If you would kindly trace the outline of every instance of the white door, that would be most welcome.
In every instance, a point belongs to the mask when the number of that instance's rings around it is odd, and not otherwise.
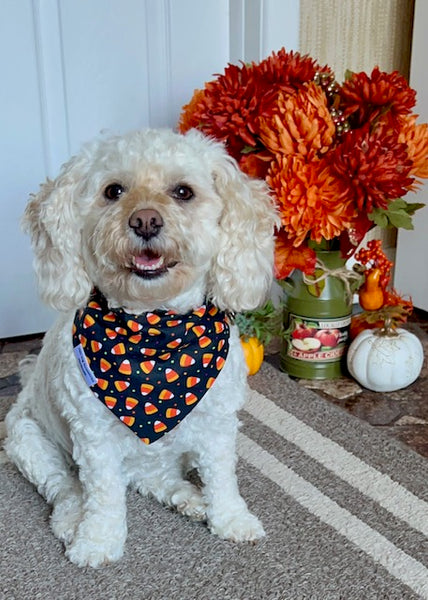
[[[39,302],[32,267],[32,256],[29,241],[20,231],[19,222],[30,193],[36,192],[41,182],[56,175],[61,164],[86,141],[105,130],[119,133],[141,127],[176,126],[181,106],[189,100],[195,88],[199,88],[216,73],[221,73],[229,61],[257,60],[282,46],[297,49],[299,0],[113,0],[0,0],[0,64],[1,80],[0,103],[1,127],[0,165],[1,184],[0,193],[0,338],[45,331],[52,321],[54,315]]]
[[[30,193],[35,192],[47,176],[54,177],[62,163],[86,141],[104,131],[121,132],[148,126],[175,126],[181,107],[189,98],[193,90],[226,64],[229,57],[228,0],[181,0],[174,2],[156,0],[1,0],[0,5],[0,55],[2,79],[0,97],[0,113],[2,117],[0,159],[1,179],[0,260],[0,338],[44,331],[53,320],[53,314],[38,299],[32,267],[32,256],[29,241],[20,231],[19,222]]]

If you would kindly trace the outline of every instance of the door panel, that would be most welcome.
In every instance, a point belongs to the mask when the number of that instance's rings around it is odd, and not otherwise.
[[[0,5],[0,65],[2,76],[0,111],[2,118],[2,133],[0,149],[1,180],[0,259],[0,338],[46,331],[54,315],[39,302],[34,278],[29,240],[20,230],[19,222],[30,193],[35,193],[46,177],[55,177],[61,165],[85,142],[104,131],[119,133],[142,127],[175,127],[182,105],[189,100],[195,88],[199,88],[216,73],[221,73],[229,61],[258,59],[272,41],[292,49],[297,40],[299,0],[203,0],[1,0]],[[278,35],[281,30],[284,37],[281,44]],[[251,36],[245,34],[251,23]],[[283,23],[280,29],[277,17]]]

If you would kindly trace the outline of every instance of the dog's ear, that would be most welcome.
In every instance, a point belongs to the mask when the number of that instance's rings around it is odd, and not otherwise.
[[[252,179],[242,172],[235,161],[224,150],[214,170],[215,185],[219,195],[223,198],[224,208],[220,221],[220,236],[218,252],[211,276],[211,299],[221,308],[236,312],[254,309],[263,303],[271,288],[273,274],[274,226],[278,224],[277,213],[264,181]]]
[[[46,303],[57,310],[64,311],[76,308],[84,304],[91,291],[91,283],[83,265],[81,250],[81,212],[76,201],[84,175],[87,173],[87,159],[83,155],[73,158],[63,166],[57,180],[48,180],[42,185],[38,194],[31,196],[22,220],[23,230],[30,234],[35,255],[34,265],[37,277],[40,295]]]

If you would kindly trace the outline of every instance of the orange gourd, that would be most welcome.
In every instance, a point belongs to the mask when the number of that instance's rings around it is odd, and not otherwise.
[[[254,375],[259,370],[263,361],[264,355],[264,347],[262,343],[255,337],[246,337],[242,336],[241,339],[241,343],[248,368],[248,375]]]
[[[362,308],[367,311],[379,310],[383,305],[384,301],[384,295],[383,290],[380,284],[381,270],[378,268],[373,268],[366,272],[365,277],[365,281],[359,291],[359,301]]]

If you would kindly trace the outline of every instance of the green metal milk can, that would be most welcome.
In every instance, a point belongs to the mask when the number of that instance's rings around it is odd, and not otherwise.
[[[293,377],[308,379],[328,379],[341,376],[346,371],[346,352],[348,344],[352,307],[352,297],[344,282],[346,275],[345,261],[342,257],[340,251],[317,250],[317,267],[311,283],[310,278],[305,278],[300,270],[295,269],[291,276],[283,283],[287,294],[284,313],[285,338],[281,353],[281,369]]]

